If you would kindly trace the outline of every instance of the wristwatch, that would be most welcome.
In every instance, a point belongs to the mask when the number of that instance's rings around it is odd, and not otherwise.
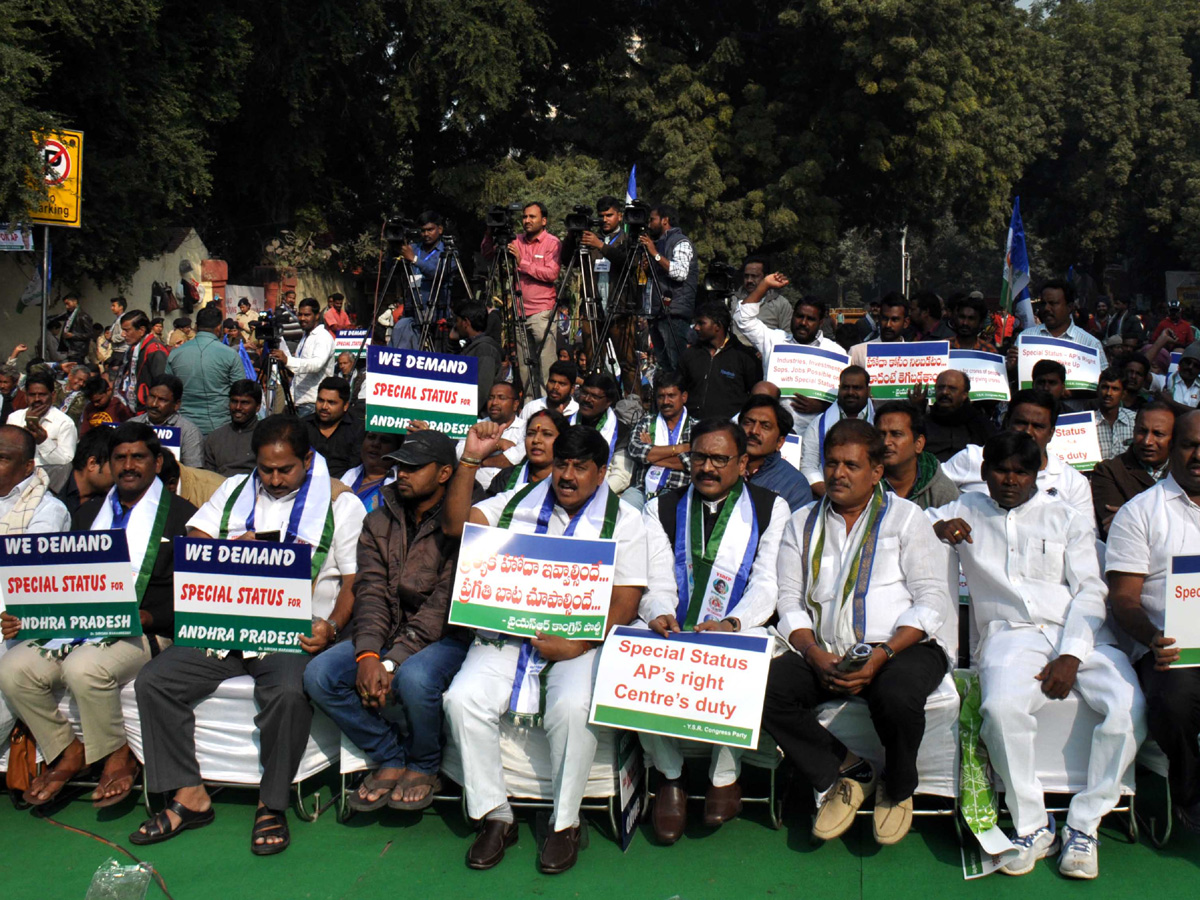
[[[396,668],[396,661],[386,657],[381,660],[382,665],[389,675],[394,673]]]
[[[661,254],[656,253],[653,259],[656,263],[661,261]]]
[[[330,640],[335,642],[340,632],[340,629],[336,622],[327,618],[324,620],[329,627],[332,633]]]

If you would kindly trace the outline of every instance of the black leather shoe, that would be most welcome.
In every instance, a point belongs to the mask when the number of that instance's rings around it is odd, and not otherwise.
[[[661,843],[669,845],[675,843],[682,835],[686,827],[687,813],[687,794],[678,778],[663,781],[655,797],[652,813],[652,821],[656,839]]]
[[[518,825],[514,822],[508,823],[493,819],[485,819],[478,835],[468,851],[466,858],[467,865],[472,869],[483,870],[492,868],[501,862],[507,848],[516,844],[518,840]]]
[[[539,857],[539,867],[544,874],[558,874],[566,871],[573,867],[577,861],[581,834],[581,827],[573,827],[560,831],[554,831],[549,834]]]

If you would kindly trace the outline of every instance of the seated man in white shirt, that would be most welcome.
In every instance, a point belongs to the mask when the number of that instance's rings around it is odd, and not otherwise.
[[[1153,487],[1129,499],[1114,516],[1108,535],[1106,562],[1110,603],[1115,621],[1136,643],[1131,655],[1146,701],[1148,729],[1169,760],[1168,782],[1177,821],[1189,831],[1200,834],[1200,700],[1200,667],[1172,668],[1182,657],[1176,638],[1164,633],[1167,584],[1174,558],[1194,555],[1200,547],[1200,412],[1193,411],[1176,418],[1170,453],[1170,475]]]
[[[656,574],[662,569],[676,572],[666,590],[659,590],[653,577],[639,611],[652,630],[665,636],[682,630],[740,632],[762,629],[774,612],[776,596],[776,562],[780,539],[790,515],[788,504],[773,492],[745,481],[748,456],[744,431],[725,419],[705,419],[692,431],[691,486],[667,491],[648,501],[643,514]],[[638,734],[650,764],[664,776],[655,798],[653,823],[657,840],[668,845],[677,841],[685,829],[687,792],[681,782],[683,759],[679,739],[642,732]],[[736,816],[741,808],[740,751],[729,746],[713,745],[703,821],[712,828]],[[701,523],[700,534],[692,533],[695,523]],[[700,507],[700,516],[692,516],[697,503]]]
[[[1048,816],[1034,752],[1038,710],[1049,700],[1063,699],[1076,687],[1084,702],[1103,717],[1093,731],[1086,789],[1073,796],[1063,831],[1059,870],[1066,877],[1090,879],[1098,875],[1098,830],[1101,819],[1114,808],[1121,794],[1121,781],[1145,735],[1145,704],[1133,670],[1106,625],[1105,586],[1100,576],[1092,523],[1069,506],[1046,497],[1035,485],[1042,455],[1031,436],[1010,431],[993,436],[984,447],[982,475],[990,494],[971,492],[928,513],[938,537],[954,546],[971,590],[971,609],[980,639],[976,655],[982,694],[983,736],[993,765],[1006,784],[1006,800],[1014,822],[1013,842],[1020,852],[1000,869],[1007,875],[1025,875],[1060,845],[1053,815]]]
[[[309,658],[332,644],[351,616],[358,540],[366,510],[351,490],[331,477],[322,457],[311,450],[308,427],[295,416],[271,415],[256,427],[252,445],[258,461],[254,472],[228,479],[188,523],[190,538],[307,542],[313,549],[312,637],[299,639],[304,653],[266,653],[214,651],[173,645],[144,666],[135,685],[143,732],[147,785],[152,792],[173,794],[170,804],[129,837],[137,845],[157,843],[213,821],[211,799],[202,781],[195,748],[193,707],[227,679],[245,674],[253,677],[263,773],[250,846],[256,856],[283,852],[291,842],[286,817],[292,783],[310,734],[312,708],[304,692],[303,675]]]
[[[36,466],[36,444],[34,436],[28,429],[9,424],[0,426],[0,535],[70,531],[70,515],[64,504],[50,492],[47,477],[44,471]]]
[[[576,864],[580,839],[580,806],[597,747],[596,737],[588,722],[596,661],[596,644],[548,634],[526,639],[480,632],[443,700],[448,727],[461,754],[468,816],[481,822],[481,830],[467,854],[467,866],[478,870],[495,867],[519,837],[513,809],[508,800],[500,744],[501,717],[544,725],[550,745],[554,804],[550,832],[539,856],[539,868],[546,874],[562,873]],[[467,460],[485,459],[495,448],[495,435],[480,434],[494,429],[477,426],[469,432],[462,462],[451,481],[444,507],[445,533],[452,536],[458,531],[454,521],[496,526],[519,532],[616,540],[614,584],[607,626],[627,624],[634,619],[647,582],[647,536],[640,512],[618,498],[605,483],[609,447],[596,429],[578,425],[567,428],[555,441],[551,478],[485,500],[466,511],[474,483]]]
[[[1094,514],[1090,487],[1086,478],[1056,455],[1048,453],[1047,447],[1053,437],[1060,410],[1058,402],[1048,392],[1028,388],[1013,395],[1004,422],[1004,429],[1028,433],[1041,449],[1043,461],[1037,477],[1038,489],[1048,495],[1063,500],[1088,520]],[[942,471],[964,492],[987,493],[987,487],[982,476],[983,449],[981,445],[971,444],[943,464]]]
[[[921,508],[882,489],[884,441],[874,427],[855,418],[837,422],[825,436],[825,498],[794,513],[784,531],[777,565],[779,631],[789,639],[790,651],[772,660],[764,703],[763,725],[816,794],[817,812],[813,836],[831,841],[846,832],[867,795],[875,790],[874,835],[879,844],[895,844],[910,830],[913,794],[918,784],[916,757],[925,732],[925,704],[948,672],[949,649],[958,625],[946,578],[946,556]],[[870,762],[859,758],[818,722],[816,708],[824,702],[854,697],[864,698],[886,755],[882,782]]]
[[[49,371],[41,370],[28,375],[25,384],[25,391],[28,403],[26,408],[12,412],[8,417],[7,424],[25,428],[32,434],[37,446],[35,459],[38,466],[47,468],[53,483],[57,472],[63,472],[73,461],[77,439],[77,426],[67,415],[52,404],[56,381]]]
[[[303,418],[314,414],[320,384],[333,370],[335,338],[322,321],[319,302],[311,297],[300,301],[296,314],[302,333],[294,355],[290,353],[286,341],[278,349],[271,351],[271,357],[285,365],[294,376],[290,388],[297,416]]]

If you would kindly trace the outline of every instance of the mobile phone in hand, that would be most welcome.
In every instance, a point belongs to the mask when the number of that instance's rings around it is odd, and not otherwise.
[[[281,538],[281,533],[278,529],[273,531],[258,531],[254,534],[257,541],[272,542],[280,542]]]

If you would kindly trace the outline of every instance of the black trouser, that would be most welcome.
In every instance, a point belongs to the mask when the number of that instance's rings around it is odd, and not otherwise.
[[[1154,670],[1154,653],[1148,652],[1137,661],[1135,667],[1146,702],[1147,721],[1149,733],[1167,756],[1169,763],[1168,781],[1172,799],[1176,805],[1190,806],[1200,800],[1200,746],[1196,737],[1200,730],[1200,668],[1183,668],[1162,672]]]
[[[144,665],[134,685],[143,735],[148,789],[152,792],[165,793],[203,784],[196,756],[194,705],[212,693],[223,680],[245,674],[255,678],[254,697],[259,710],[254,719],[259,732],[259,756],[263,771],[260,786],[260,801],[271,810],[282,811],[288,809],[291,785],[307,745],[313,713],[303,687],[303,673],[310,658],[309,654],[275,653],[243,660],[241,652],[233,652],[223,659],[209,656],[202,649],[172,646]]]
[[[897,802],[912,796],[918,784],[916,759],[925,731],[925,701],[945,677],[947,662],[943,650],[934,642],[924,642],[904,650],[883,665],[869,685],[858,695],[866,701],[874,726],[885,751],[885,782],[889,798]],[[846,698],[823,687],[816,671],[798,653],[788,652],[772,660],[764,702],[763,727],[772,735],[789,760],[817,791],[824,791],[834,784],[848,749],[818,722],[816,708],[826,701]]]

